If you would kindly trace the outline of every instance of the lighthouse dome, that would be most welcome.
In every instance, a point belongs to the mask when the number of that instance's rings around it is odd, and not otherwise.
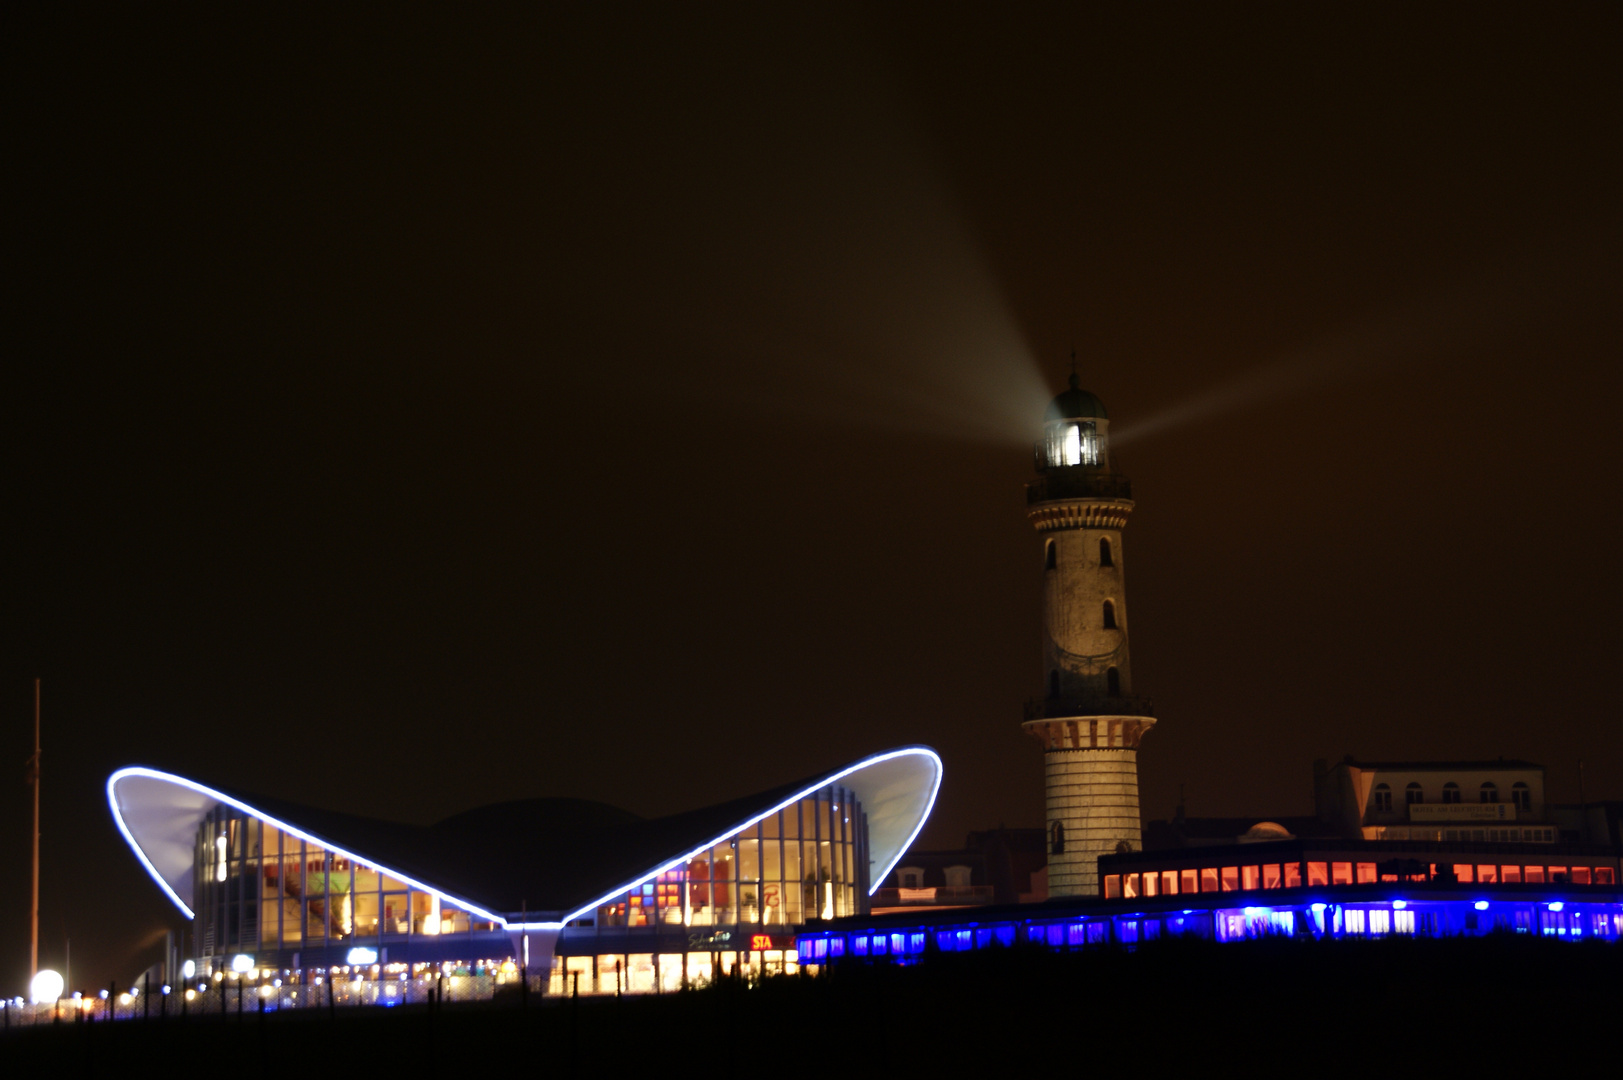
[[[1080,388],[1078,376],[1071,374],[1069,388],[1052,399],[1046,411],[1044,419],[1045,423],[1062,420],[1081,419],[1107,419],[1107,413],[1101,400],[1091,392]]]

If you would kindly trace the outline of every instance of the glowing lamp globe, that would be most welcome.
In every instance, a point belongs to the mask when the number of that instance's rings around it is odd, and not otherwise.
[[[41,969],[30,982],[30,1000],[35,1004],[55,1002],[61,997],[65,986],[64,980],[61,974],[51,969]]]

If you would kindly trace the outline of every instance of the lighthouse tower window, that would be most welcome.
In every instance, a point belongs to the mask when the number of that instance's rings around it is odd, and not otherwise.
[[[1106,600],[1103,605],[1102,625],[1104,629],[1117,629],[1115,608],[1113,602]]]
[[[1052,540],[1048,540],[1045,546],[1045,570],[1052,570],[1057,568],[1057,550],[1056,543]]]
[[[1050,833],[1050,854],[1064,854],[1065,834],[1063,822],[1056,820],[1051,822]]]
[[[1108,538],[1102,538],[1099,542],[1099,565],[1102,567],[1113,567],[1113,560],[1111,543]]]

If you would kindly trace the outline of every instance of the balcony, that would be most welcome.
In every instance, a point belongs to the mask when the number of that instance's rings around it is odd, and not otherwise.
[[[1025,705],[1025,717],[1026,721],[1096,716],[1131,716],[1154,717],[1153,701],[1147,697],[1122,695],[1118,696],[1076,697],[1054,697],[1028,700]]]
[[[1080,498],[1091,498],[1131,500],[1131,483],[1127,477],[1083,466],[1051,468],[1027,485],[1027,505],[1054,500]]]
[[[972,886],[945,886],[918,888],[881,888],[872,894],[870,904],[872,908],[904,907],[909,906],[973,906],[991,904],[993,900],[993,886]]]

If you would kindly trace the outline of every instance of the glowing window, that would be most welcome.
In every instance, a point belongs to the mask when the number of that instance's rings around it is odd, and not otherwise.
[[[1525,883],[1532,884],[1536,883],[1541,884],[1545,883],[1545,878],[1544,867],[1540,866],[1525,866],[1523,869],[1523,879]]]
[[[1370,935],[1385,935],[1391,931],[1391,911],[1384,909],[1372,909],[1367,912],[1369,931]]]
[[[1192,869],[1185,869],[1179,872],[1180,880],[1180,891],[1186,894],[1197,893],[1201,891],[1199,880],[1199,871]]]
[[[1278,889],[1282,887],[1282,876],[1280,864],[1271,864],[1262,866],[1262,889]]]
[[[1591,868],[1575,866],[1571,868],[1570,875],[1570,881],[1574,884],[1591,884]]]
[[[1102,567],[1113,567],[1112,549],[1110,540],[1107,538],[1102,538],[1099,543],[1099,565]]]
[[[1117,629],[1115,607],[1112,601],[1107,600],[1103,602],[1102,623],[1103,629]]]
[[[1343,912],[1343,932],[1347,934],[1363,934],[1365,930],[1365,914],[1362,910],[1348,909]]]
[[[1236,891],[1239,886],[1239,878],[1238,867],[1221,867],[1221,891]]]
[[[1550,866],[1547,870],[1547,881],[1552,884],[1566,882],[1568,879],[1568,871],[1567,867],[1561,866]]]
[[[1132,898],[1139,895],[1139,874],[1123,875],[1123,898]]]
[[[1217,867],[1206,867],[1200,869],[1200,893],[1214,893],[1219,891],[1219,880]]]
[[[1331,866],[1331,883],[1337,885],[1347,885],[1353,883],[1352,863],[1348,862],[1333,862]]]
[[[1361,862],[1356,865],[1356,881],[1360,884],[1376,883],[1377,879],[1377,867],[1376,863]]]
[[[1415,911],[1406,909],[1392,912],[1394,931],[1401,934],[1413,934],[1415,930]]]
[[[1179,891],[1179,873],[1175,871],[1164,871],[1161,875],[1161,890],[1164,895],[1177,895]]]
[[[1107,875],[1104,879],[1104,896],[1107,899],[1118,898],[1121,896],[1121,879],[1120,875]]]
[[[1477,864],[1476,869],[1476,879],[1478,883],[1489,884],[1495,884],[1498,880],[1498,866],[1493,864]]]
[[[1309,887],[1329,885],[1328,872],[1328,864],[1324,862],[1309,862],[1307,866],[1308,874],[1308,883]]]
[[[1284,887],[1288,889],[1301,887],[1301,868],[1299,863],[1289,863],[1283,865],[1284,879]]]
[[[1518,865],[1502,865],[1500,877],[1502,883],[1509,884],[1519,884],[1522,880],[1522,868]]]
[[[1242,888],[1246,890],[1258,890],[1261,886],[1260,866],[1245,866],[1241,868],[1241,878]]]
[[[1469,883],[1473,882],[1473,864],[1453,864],[1453,871],[1457,880],[1461,883]]]
[[[1595,867],[1593,871],[1593,883],[1599,885],[1610,885],[1615,884],[1615,877],[1613,868],[1609,867]],[[1623,915],[1618,917],[1623,920]]]
[[[1143,895],[1147,897],[1152,897],[1158,895],[1160,875],[1154,872],[1150,872],[1143,875],[1142,883]]]

